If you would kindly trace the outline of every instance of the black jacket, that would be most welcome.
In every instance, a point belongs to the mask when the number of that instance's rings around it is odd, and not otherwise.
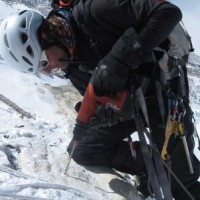
[[[94,68],[99,60],[105,56],[120,37],[128,28],[132,27],[138,32],[139,39],[144,46],[148,46],[151,49],[160,45],[163,43],[175,26],[181,19],[182,15],[180,9],[171,3],[160,0],[80,0],[73,8],[72,12],[78,31],[75,31],[76,39],[76,58],[78,61],[89,62],[91,63],[89,68]],[[71,65],[69,71],[69,78],[83,96],[85,88],[89,79],[90,75],[86,76],[84,71],[77,70],[78,66]],[[81,85],[81,81],[84,77],[86,84]],[[82,72],[81,78],[79,76]],[[75,76],[79,77],[78,80]]]
[[[181,20],[182,14],[178,7],[168,2],[161,1],[157,0],[100,0],[81,0],[73,9],[73,15],[77,23],[82,30],[88,35],[103,44],[107,46],[107,50],[108,52],[118,38],[122,35],[125,30],[132,27],[138,32],[140,39],[144,45],[147,45],[152,48],[158,46],[169,34],[177,23]]]

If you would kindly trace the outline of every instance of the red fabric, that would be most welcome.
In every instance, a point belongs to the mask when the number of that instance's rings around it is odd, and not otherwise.
[[[70,7],[72,4],[72,0],[60,0],[59,3],[61,7]]]

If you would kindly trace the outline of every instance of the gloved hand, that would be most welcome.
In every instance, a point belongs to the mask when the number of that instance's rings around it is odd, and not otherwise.
[[[112,49],[103,59],[99,61],[93,75],[93,81],[94,91],[97,96],[111,95],[115,95],[119,92],[123,91],[126,87],[128,82],[129,74],[130,69],[135,69],[142,63],[146,62],[150,62],[152,57],[151,50],[143,45],[141,43],[137,34],[133,28],[128,28],[124,33],[114,45]]]
[[[88,134],[88,130],[92,128],[96,128],[113,126],[114,125],[118,123],[120,119],[119,117],[120,115],[119,111],[109,106],[106,107],[100,106],[97,109],[96,114],[95,116],[90,118],[89,123],[87,124],[78,120],[76,122],[73,132],[73,140],[79,142],[81,141],[83,137],[84,137]]]
[[[89,127],[92,128],[96,128],[112,126],[118,123],[120,119],[119,116],[119,111],[109,106],[108,106],[104,108],[103,106],[99,106],[97,109],[96,114],[96,116],[91,118],[89,121]]]
[[[110,55],[108,55],[98,63],[98,67],[95,70],[92,77],[93,77],[93,83],[94,91],[97,96],[106,96],[104,95],[114,96],[119,92],[123,91],[126,87],[127,86],[128,78],[129,68],[118,62],[115,58]]]

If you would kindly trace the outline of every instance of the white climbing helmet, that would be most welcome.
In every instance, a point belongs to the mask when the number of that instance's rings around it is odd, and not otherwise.
[[[31,10],[24,10],[20,12],[12,15],[7,18],[1,23],[0,28],[0,55],[2,56],[6,63],[10,65],[16,69],[24,72],[35,73],[37,70],[40,62],[42,51],[39,41],[38,36],[38,30],[44,19],[43,15],[37,11]]]

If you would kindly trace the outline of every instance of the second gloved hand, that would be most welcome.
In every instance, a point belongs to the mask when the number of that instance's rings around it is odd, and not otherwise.
[[[96,116],[91,118],[89,122],[89,127],[92,128],[96,128],[112,126],[118,123],[120,119],[119,118],[119,111],[109,106],[105,107],[101,106],[99,106],[96,112]]]

